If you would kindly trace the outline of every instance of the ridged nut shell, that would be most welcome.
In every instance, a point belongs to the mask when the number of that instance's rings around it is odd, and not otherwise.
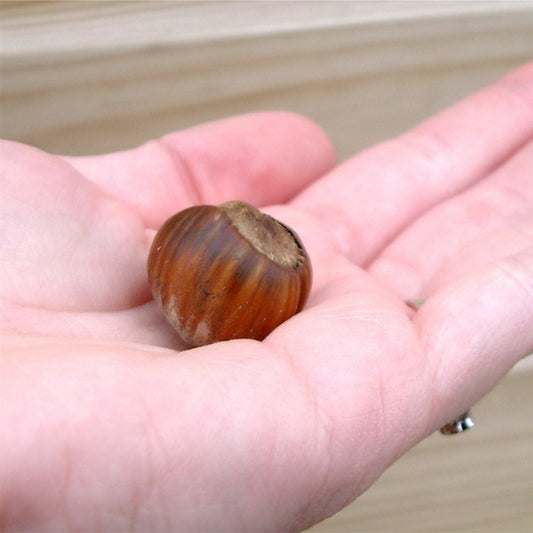
[[[169,321],[188,345],[195,346],[239,338],[264,339],[273,329],[302,309],[310,292],[312,275],[310,260],[297,235],[289,228],[244,202],[229,202],[220,206],[196,206],[183,210],[166,221],[155,236],[148,259],[148,275],[152,293]]]

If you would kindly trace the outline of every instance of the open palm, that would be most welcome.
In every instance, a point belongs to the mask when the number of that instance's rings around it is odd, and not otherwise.
[[[278,113],[251,114],[193,128],[125,152],[86,158],[61,158],[7,140],[2,144],[1,293],[3,340],[2,371],[2,527],[16,529],[237,531],[242,530],[300,530],[340,509],[367,488],[398,456],[484,395],[516,361],[533,350],[533,67],[532,63],[400,137],[373,148],[334,168],[330,144],[316,127],[300,117]],[[235,340],[190,350],[185,348],[152,302],[146,280],[146,256],[156,228],[174,212],[195,203],[217,204],[230,199],[246,199],[296,229],[313,261],[314,286],[306,309],[276,329],[265,341]],[[426,304],[415,316],[404,300],[426,298]]]

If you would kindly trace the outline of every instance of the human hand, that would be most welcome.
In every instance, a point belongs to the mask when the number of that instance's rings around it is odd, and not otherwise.
[[[4,330],[2,368],[2,443],[2,527],[8,529],[141,530],[300,530],[336,511],[367,488],[400,454],[478,400],[522,357],[533,349],[533,296],[532,207],[533,67],[532,63],[399,138],[368,150],[330,172],[333,157],[327,140],[308,122],[283,114],[250,115],[194,128],[132,151],[91,158],[58,158],[12,142],[2,144],[2,325]],[[172,213],[192,203],[217,203],[238,197],[260,206],[298,231],[314,263],[314,287],[306,310],[279,327],[262,343],[243,339],[185,351],[148,296],[145,269],[146,254],[155,229]],[[425,306],[413,317],[403,299],[425,297]]]

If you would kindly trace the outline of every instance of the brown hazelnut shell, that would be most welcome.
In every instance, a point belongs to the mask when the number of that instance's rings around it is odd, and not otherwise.
[[[220,206],[201,205],[188,208],[173,216],[164,223],[154,238],[148,258],[148,278],[153,295],[167,318],[187,344],[197,346],[238,338],[264,339],[271,331],[303,308],[311,289],[312,273],[310,260],[299,238],[290,228],[243,202],[229,202]]]

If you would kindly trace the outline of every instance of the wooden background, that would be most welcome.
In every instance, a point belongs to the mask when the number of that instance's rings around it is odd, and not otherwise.
[[[164,133],[215,118],[261,109],[286,109],[305,114],[321,124],[331,136],[342,159],[371,144],[397,134],[427,116],[533,57],[533,3],[529,1],[383,2],[325,1],[277,2],[43,1],[2,1],[0,130],[3,137],[30,143],[56,153],[89,154],[129,147]],[[473,412],[478,425],[469,433],[454,437],[432,436],[403,457],[369,491],[344,511],[311,529],[314,533],[362,531],[375,532],[533,532],[533,427],[531,398],[533,362],[524,360]]]
[[[287,109],[306,114],[323,126],[332,137],[341,158],[401,131],[533,56],[533,8],[530,1],[492,2],[481,1],[377,2],[329,1],[271,2],[120,2],[82,1],[2,1],[2,135],[59,153],[89,154],[129,147],[169,131],[219,117],[260,109]]]

